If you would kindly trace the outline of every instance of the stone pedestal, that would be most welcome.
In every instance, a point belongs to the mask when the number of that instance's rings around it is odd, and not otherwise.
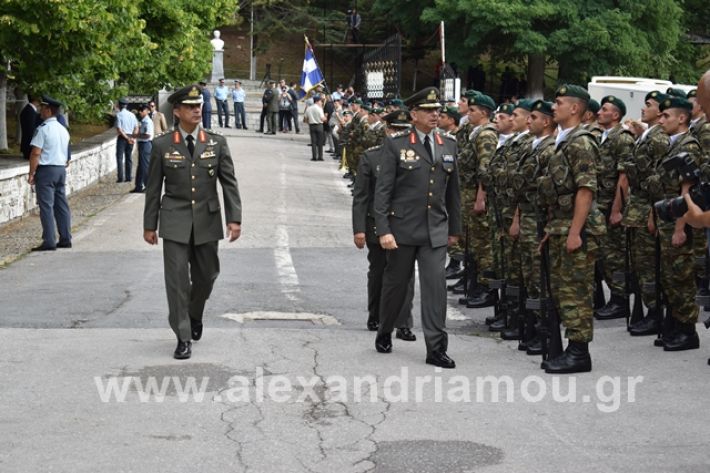
[[[211,81],[213,83],[217,82],[219,79],[224,78],[223,55],[224,52],[220,50],[214,50],[213,55]]]

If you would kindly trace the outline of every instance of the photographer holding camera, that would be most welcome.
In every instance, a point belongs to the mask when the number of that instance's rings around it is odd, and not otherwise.
[[[653,194],[662,194],[665,200],[654,203],[655,213],[649,215],[648,227],[651,232],[659,231],[661,250],[661,281],[670,309],[670,317],[666,317],[663,324],[662,342],[665,351],[678,351],[699,348],[699,339],[695,327],[698,316],[698,308],[695,303],[693,241],[693,233],[681,216],[685,211],[678,212],[679,207],[678,203],[683,201],[681,196],[691,190],[697,191],[701,153],[698,141],[689,133],[692,105],[685,99],[677,97],[668,97],[660,103],[661,116],[659,122],[661,126],[670,137],[670,145],[666,158],[656,170],[657,174],[648,179],[648,184]]]

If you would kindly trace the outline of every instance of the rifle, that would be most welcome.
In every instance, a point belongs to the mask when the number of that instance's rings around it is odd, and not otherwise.
[[[469,225],[467,224],[465,229],[464,254],[464,271],[463,275],[464,291],[463,295],[464,299],[468,299],[469,295],[468,293],[469,279],[469,269],[470,264],[469,259],[470,259],[469,244]]]
[[[653,341],[655,346],[663,346],[663,327],[664,323],[662,290],[661,283],[661,246],[660,233],[657,226],[657,217],[655,208],[652,208],[654,224],[656,225],[656,230],[654,250],[655,250],[654,259],[655,270],[654,275],[655,281],[654,285],[655,299],[657,311],[657,320],[658,330],[657,339]]]
[[[631,326],[644,318],[643,310],[642,293],[640,288],[640,284],[637,273],[632,272],[627,274],[628,282],[626,283],[630,285],[631,291],[634,295],[634,304],[630,318],[627,322],[627,330],[630,330]],[[627,228],[627,251],[629,254],[629,260],[631,257],[630,253],[631,251],[631,243],[633,240],[633,235],[636,230],[631,228]]]
[[[543,285],[541,287],[541,302],[543,291],[547,292],[549,296],[542,305],[543,309],[543,313],[546,317],[546,323],[542,323],[545,329],[545,335],[542,339],[543,355],[543,360],[548,360],[556,358],[562,354],[562,341],[560,329],[560,316],[556,305],[552,296],[552,290],[550,282],[549,263],[549,251],[548,242],[546,241],[542,244],[541,255],[541,277]]]
[[[498,268],[501,274],[496,274],[493,279],[489,279],[489,288],[500,290],[500,296],[494,308],[494,315],[496,319],[500,318],[502,310],[504,311],[502,315],[505,319],[505,327],[508,328],[508,311],[504,309],[506,282],[505,276],[506,272],[505,263],[505,239],[500,237],[500,255],[498,263]],[[493,209],[496,225],[499,229],[503,227],[502,216],[500,210],[496,204],[496,194],[491,188],[488,193],[490,202]]]
[[[601,260],[598,258],[595,262],[594,273],[595,271],[594,278],[595,283],[594,294],[593,309],[595,310],[600,309],[605,306],[606,302],[605,298],[602,284],[603,278],[603,269]]]

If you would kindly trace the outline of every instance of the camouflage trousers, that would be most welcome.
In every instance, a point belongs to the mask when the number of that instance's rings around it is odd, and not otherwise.
[[[650,309],[656,307],[655,292],[648,290],[644,290],[644,285],[655,283],[655,237],[644,228],[631,228],[631,272],[636,275],[638,282],[640,286],[642,299],[645,306]]]
[[[674,247],[671,242],[675,224],[659,224],[661,240],[661,280],[663,289],[671,309],[672,317],[683,323],[696,323],[698,318],[698,307],[695,303],[695,297],[696,291],[692,233],[687,231],[688,239],[681,247]]]
[[[475,199],[475,192],[466,190],[462,192],[462,220],[464,227],[468,226],[469,230],[469,242],[468,242],[470,254],[472,254],[479,272],[479,281],[483,284],[488,284],[488,279],[481,276],[484,270],[493,269],[493,260],[491,244],[491,228],[486,214],[474,214],[473,210]]]
[[[619,295],[623,295],[625,290],[623,282],[615,282],[613,276],[615,272],[624,272],[625,250],[626,238],[625,231],[625,227],[619,225],[613,226],[608,224],[606,233],[600,237],[599,257],[602,263],[604,275],[604,280],[613,294]]]
[[[495,237],[493,243],[494,265],[495,265],[497,276],[505,279],[507,285],[520,287],[522,285],[520,252],[518,239],[514,239],[510,236],[509,231],[512,221],[512,216],[504,215],[502,219],[502,227],[496,226]],[[500,270],[504,267],[504,271]]]
[[[566,329],[565,337],[571,341],[582,342],[590,342],[593,338],[593,300],[594,278],[594,264],[598,255],[598,242],[597,237],[589,235],[582,247],[570,254],[566,250],[567,235],[550,235],[548,242],[549,252],[549,259],[550,283],[553,301],[558,309],[562,323]]]
[[[521,263],[521,271],[524,287],[529,298],[536,298],[540,297],[540,254],[538,250],[539,242],[537,235],[537,225],[535,216],[521,212],[520,217],[520,234],[518,239],[519,251]]]
[[[701,259],[706,257],[707,253],[707,239],[703,230],[701,229],[693,229],[693,252],[695,264],[695,274],[698,279],[708,279],[705,269],[705,264],[702,264]]]

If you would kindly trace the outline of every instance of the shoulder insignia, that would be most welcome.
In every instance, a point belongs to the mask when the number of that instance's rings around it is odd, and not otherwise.
[[[407,136],[409,133],[409,131],[401,131],[390,135],[390,138],[397,138]]]
[[[371,151],[376,150],[382,148],[382,145],[375,145],[377,146],[373,146],[367,149],[366,151]]]

